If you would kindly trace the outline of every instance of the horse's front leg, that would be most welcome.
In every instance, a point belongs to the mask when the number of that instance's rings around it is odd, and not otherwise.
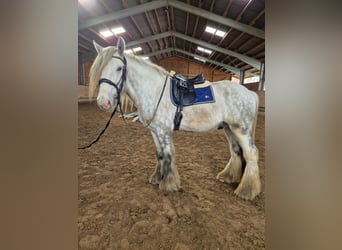
[[[149,183],[155,185],[159,184],[162,178],[161,173],[161,167],[163,158],[163,154],[161,146],[158,138],[156,134],[152,130],[151,132],[152,136],[156,146],[156,153],[157,163],[155,169],[155,170],[149,179]]]
[[[152,184],[151,179],[159,179],[159,188],[165,192],[179,191],[180,187],[180,180],[178,171],[175,164],[175,155],[173,143],[171,135],[171,132],[159,131],[154,136],[159,141],[160,150],[160,154],[158,154],[158,163],[154,175],[151,176],[150,181]],[[159,166],[159,173],[158,170],[158,164]]]

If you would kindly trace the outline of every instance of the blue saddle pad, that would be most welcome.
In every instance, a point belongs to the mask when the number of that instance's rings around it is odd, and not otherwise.
[[[214,103],[215,101],[215,97],[211,85],[204,84],[202,84],[206,86],[202,87],[201,88],[201,84],[197,85],[195,85],[195,88],[196,98],[193,104],[188,105],[184,105],[184,106],[188,106],[200,104],[210,103]],[[174,96],[172,89],[172,85],[171,88],[171,92],[170,90],[171,99],[172,103],[176,106],[178,103],[176,96]]]

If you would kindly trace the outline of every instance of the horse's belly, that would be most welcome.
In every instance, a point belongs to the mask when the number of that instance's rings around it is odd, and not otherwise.
[[[180,130],[199,132],[201,132],[216,129],[218,128],[222,121],[222,117],[218,111],[214,109],[212,104],[202,104],[200,105],[191,106],[183,108],[183,116],[180,127]]]

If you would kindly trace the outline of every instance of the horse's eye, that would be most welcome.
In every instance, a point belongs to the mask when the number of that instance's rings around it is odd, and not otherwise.
[[[121,71],[122,69],[122,67],[118,67],[117,70],[117,71]]]

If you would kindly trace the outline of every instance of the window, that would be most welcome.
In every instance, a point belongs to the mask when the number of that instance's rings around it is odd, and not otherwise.
[[[254,77],[245,78],[244,80],[244,84],[251,83],[259,82],[260,80],[260,76],[252,76]]]

